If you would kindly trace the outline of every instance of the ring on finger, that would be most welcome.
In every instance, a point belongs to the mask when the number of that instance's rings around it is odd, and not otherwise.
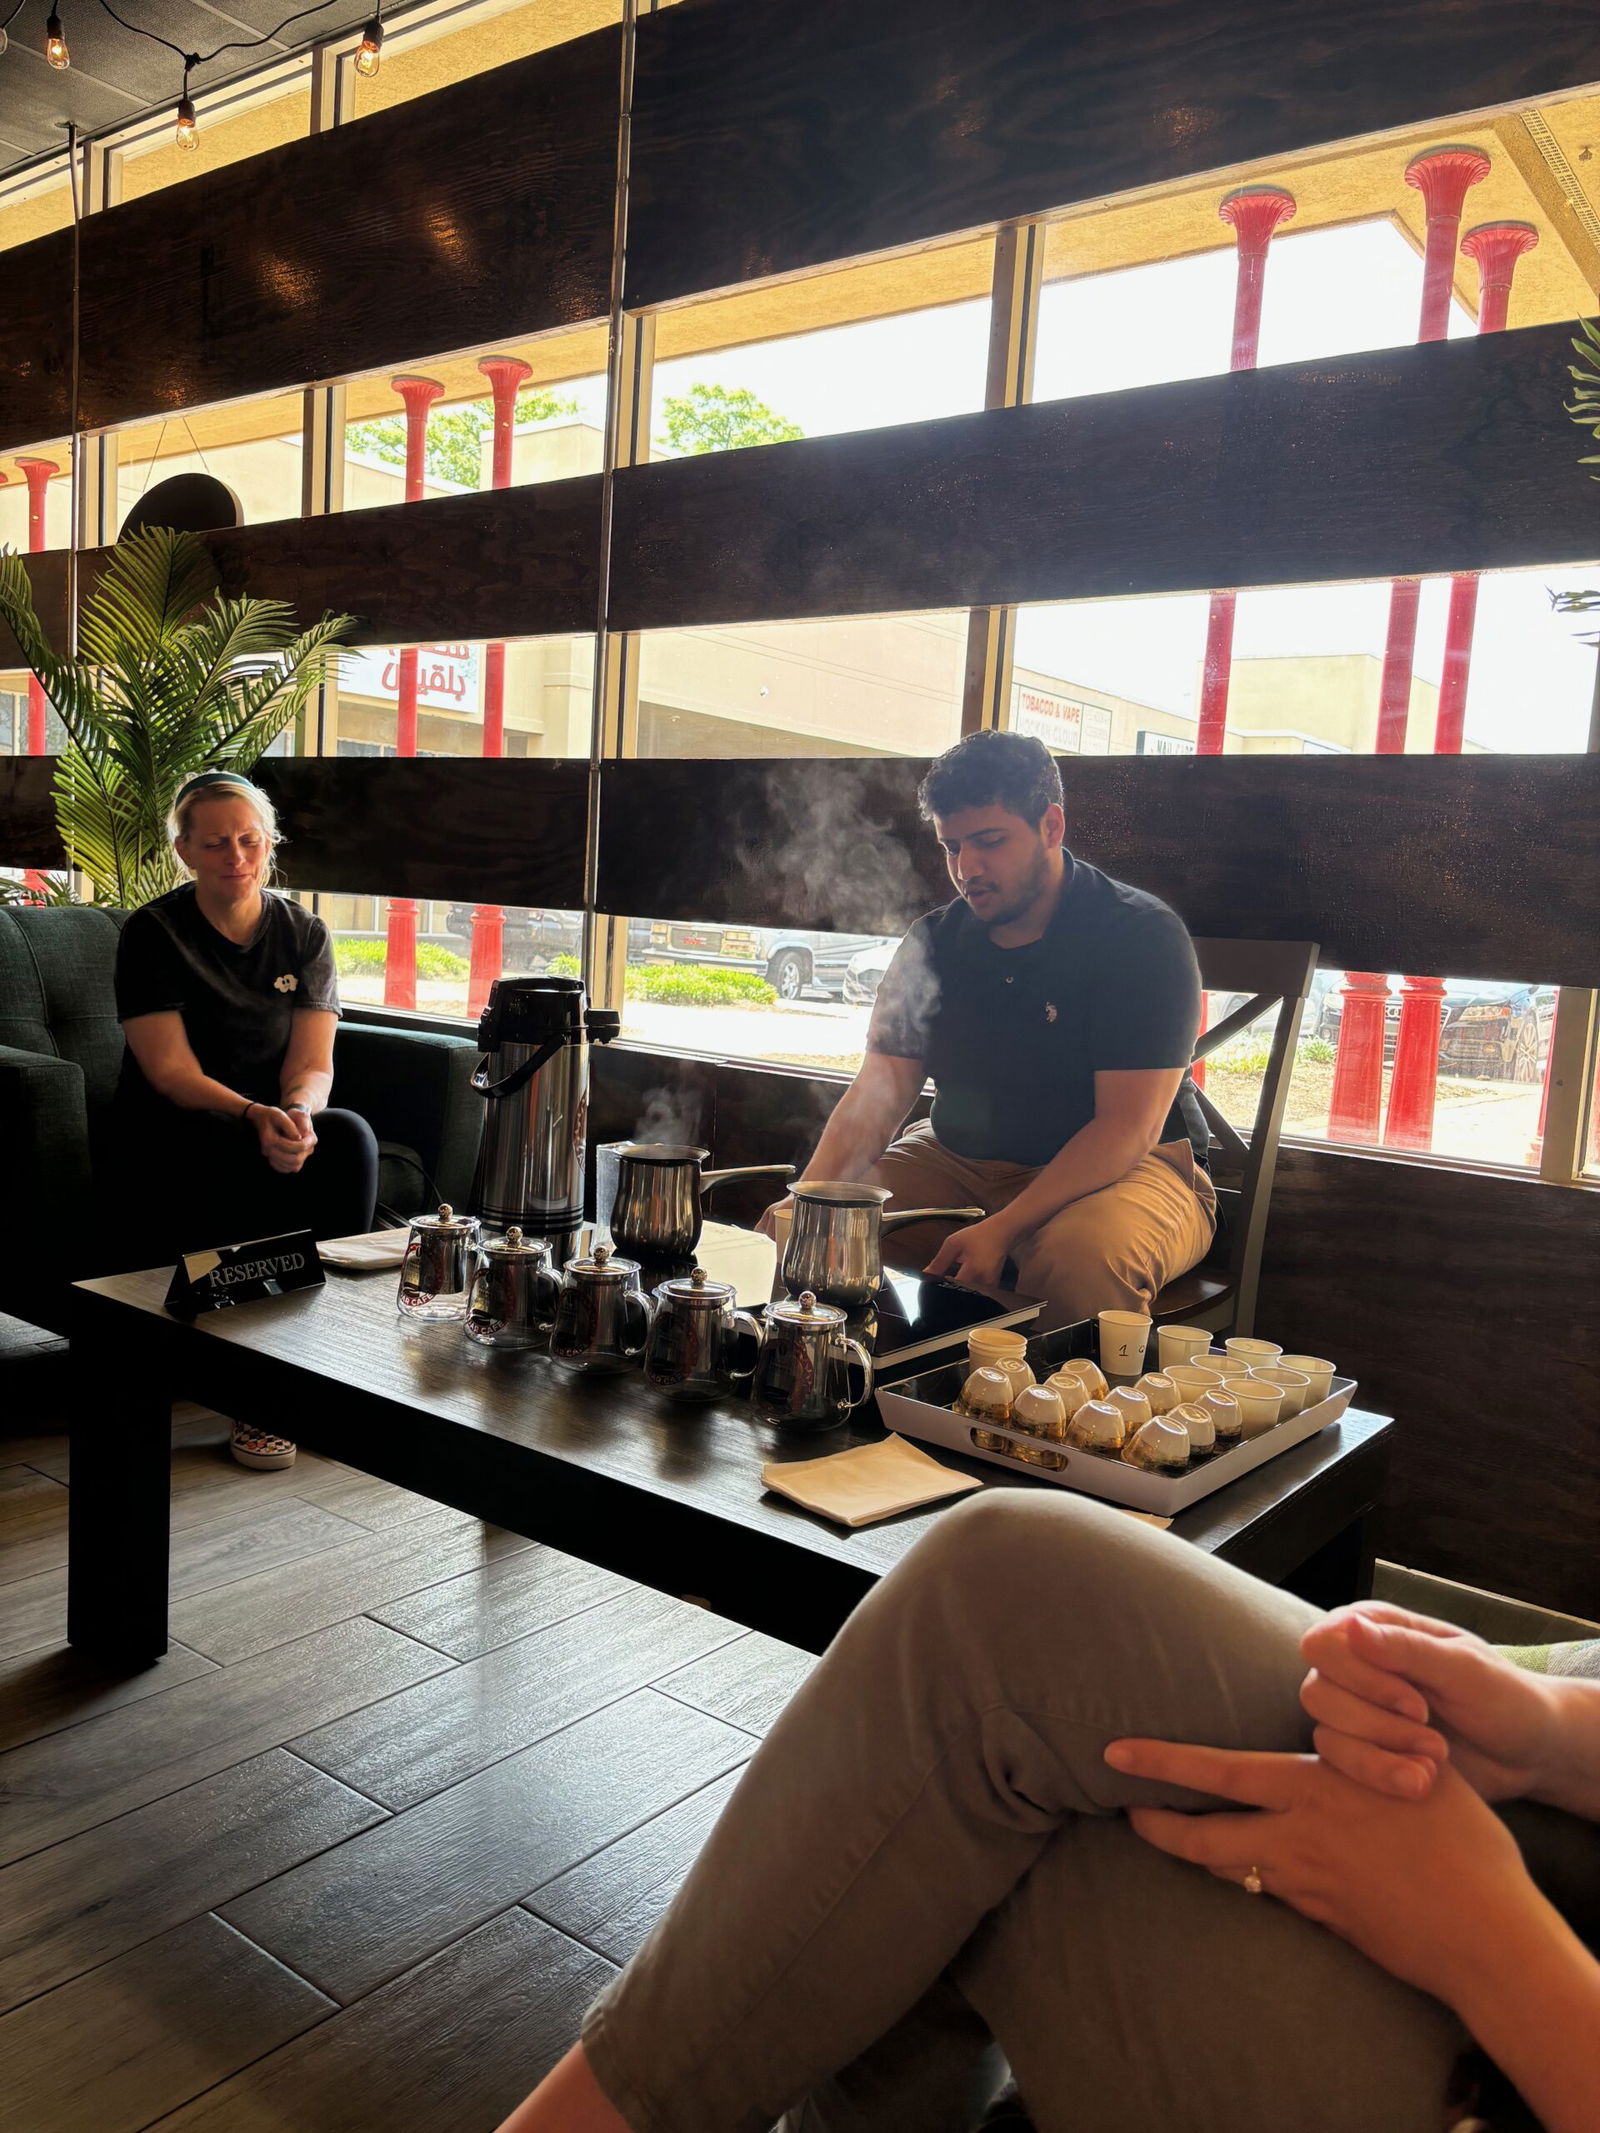
[[[1242,1885],[1246,1892],[1253,1896],[1259,1896],[1264,1893],[1264,1885],[1259,1868],[1252,1866],[1244,1875]]]

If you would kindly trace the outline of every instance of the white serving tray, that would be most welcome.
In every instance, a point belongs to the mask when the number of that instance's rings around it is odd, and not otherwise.
[[[1035,1478],[1139,1510],[1171,1516],[1320,1432],[1347,1411],[1357,1381],[1335,1376],[1329,1396],[1236,1448],[1176,1477],[1159,1476],[1105,1456],[1058,1444],[1068,1464],[1060,1470],[1049,1470],[976,1447],[971,1434],[976,1426],[1032,1448],[1042,1440],[991,1422],[976,1423],[971,1418],[909,1396],[893,1387],[879,1388],[876,1399],[885,1428],[1000,1467],[1013,1474]]]

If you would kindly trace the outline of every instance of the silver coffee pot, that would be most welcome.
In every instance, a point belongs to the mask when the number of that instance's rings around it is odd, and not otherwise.
[[[847,1313],[806,1291],[796,1300],[782,1300],[769,1304],[752,1389],[753,1406],[762,1419],[799,1433],[812,1433],[837,1427],[870,1396],[874,1368],[865,1347],[846,1336]]]
[[[512,1225],[502,1239],[481,1242],[467,1307],[465,1330],[469,1337],[486,1347],[520,1350],[541,1344],[550,1331],[559,1288],[548,1243],[541,1239],[526,1239],[520,1227]]]
[[[782,1283],[792,1294],[807,1290],[833,1303],[854,1307],[874,1301],[882,1281],[881,1237],[885,1230],[930,1218],[963,1223],[983,1220],[985,1211],[978,1207],[924,1208],[882,1213],[891,1191],[881,1187],[845,1182],[806,1182],[792,1188],[793,1218],[781,1263]]]
[[[467,1306],[467,1296],[476,1265],[480,1223],[475,1215],[458,1215],[449,1203],[443,1203],[434,1215],[417,1215],[410,1222],[397,1293],[397,1309],[401,1315],[431,1322],[463,1319]]]
[[[683,1144],[635,1143],[617,1150],[617,1178],[609,1228],[617,1249],[649,1258],[682,1259],[692,1256],[702,1233],[702,1196],[712,1187],[734,1179],[764,1175],[787,1179],[794,1176],[794,1165],[766,1164],[702,1172],[708,1149]]]
[[[614,1256],[611,1247],[601,1244],[588,1257],[570,1260],[562,1271],[550,1339],[550,1354],[555,1361],[598,1373],[624,1371],[640,1360],[653,1318],[651,1302],[642,1294],[638,1262]]]
[[[703,1268],[696,1266],[688,1276],[664,1281],[654,1291],[655,1309],[644,1358],[646,1381],[680,1398],[713,1399],[751,1377],[756,1365],[762,1330],[754,1318],[736,1308],[737,1294],[734,1285],[710,1279]]]

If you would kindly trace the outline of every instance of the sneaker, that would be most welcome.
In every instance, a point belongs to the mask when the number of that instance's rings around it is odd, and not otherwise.
[[[291,1441],[240,1423],[234,1423],[231,1442],[232,1457],[240,1464],[250,1468],[268,1470],[284,1469],[292,1466],[296,1457],[296,1446]]]

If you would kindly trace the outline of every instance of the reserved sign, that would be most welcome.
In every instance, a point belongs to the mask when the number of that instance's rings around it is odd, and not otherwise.
[[[185,1254],[176,1267],[165,1301],[166,1308],[183,1317],[322,1284],[326,1281],[313,1232],[307,1230]]]

